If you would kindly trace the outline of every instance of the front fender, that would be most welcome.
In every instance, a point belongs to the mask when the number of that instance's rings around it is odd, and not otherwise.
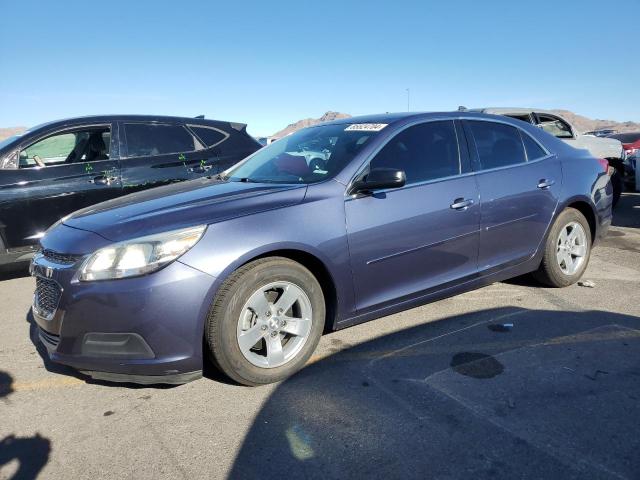
[[[318,195],[312,194],[303,203],[279,209],[233,219],[210,225],[202,239],[188,252],[180,258],[181,262],[215,277],[209,297],[214,297],[224,280],[242,265],[256,258],[271,254],[282,255],[283,251],[298,252],[312,257],[323,266],[333,282],[338,299],[336,307],[336,319],[341,318],[354,310],[355,304],[344,216],[344,203],[342,194]],[[334,181],[335,188],[345,189]],[[206,311],[203,315],[203,323],[206,316]]]

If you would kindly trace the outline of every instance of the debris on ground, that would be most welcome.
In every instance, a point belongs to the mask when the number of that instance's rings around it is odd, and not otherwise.
[[[585,280],[581,281],[578,281],[578,285],[584,287],[590,288],[594,288],[595,287],[595,283],[593,281],[589,280]]]

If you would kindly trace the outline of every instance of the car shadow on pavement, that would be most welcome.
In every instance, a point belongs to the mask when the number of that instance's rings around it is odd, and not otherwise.
[[[546,311],[511,307],[479,311],[413,327],[351,347],[340,343],[338,332],[331,341],[339,350],[328,357],[316,361],[277,387],[253,422],[235,459],[229,478],[279,478],[284,471],[291,478],[632,478],[640,469],[640,440],[636,427],[640,422],[640,318],[603,311]]]
[[[37,433],[32,437],[18,437],[12,434],[0,439],[0,478],[14,480],[28,480],[35,479],[48,462],[51,450],[51,441]],[[8,402],[7,397],[14,392],[13,383],[13,379],[11,375],[4,371],[0,370],[0,402]],[[8,476],[7,470],[14,472],[12,476]]]

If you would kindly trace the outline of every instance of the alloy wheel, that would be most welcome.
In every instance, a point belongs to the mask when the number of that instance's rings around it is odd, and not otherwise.
[[[307,295],[299,286],[287,281],[280,281],[270,283],[256,290],[249,298],[243,307],[238,320],[237,331],[237,339],[240,350],[245,358],[254,365],[263,368],[275,368],[283,365],[292,360],[299,353],[309,337],[312,325],[312,310],[311,303]]]
[[[582,266],[586,259],[588,244],[586,234],[584,228],[578,222],[570,222],[561,229],[557,242],[556,258],[559,266],[563,273],[570,276],[575,274]]]

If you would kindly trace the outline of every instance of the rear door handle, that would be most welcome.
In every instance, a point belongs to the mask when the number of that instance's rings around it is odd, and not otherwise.
[[[89,184],[90,183],[98,185],[110,185],[112,181],[118,180],[117,179],[117,177],[112,177],[103,175],[99,175],[89,180]]]
[[[213,166],[211,165],[200,165],[202,166],[198,166],[190,168],[189,167],[189,172],[194,173],[203,173],[208,171],[212,169]]]
[[[541,179],[538,184],[537,187],[537,188],[542,189],[547,189],[556,183],[555,182],[554,180]]]
[[[471,199],[465,199],[461,197],[454,200],[454,201],[450,206],[451,209],[460,210],[465,210],[470,206],[474,204],[474,201]]]

